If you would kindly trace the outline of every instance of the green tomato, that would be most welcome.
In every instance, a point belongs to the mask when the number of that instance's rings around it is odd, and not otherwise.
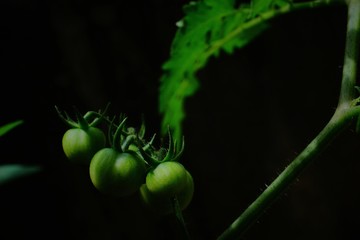
[[[178,162],[172,161],[167,161],[160,164],[153,169],[149,171],[146,177],[146,184],[149,191],[154,194],[161,197],[168,198],[172,197],[176,195],[185,187],[187,180],[188,176],[187,175],[187,171],[183,165]]]
[[[130,195],[136,192],[144,181],[146,168],[145,167],[145,163],[134,154],[126,152],[122,153],[117,152],[115,149],[109,148],[104,148],[95,154],[91,161],[89,171],[90,169],[90,177],[93,184],[100,192],[116,196],[125,196]]]
[[[140,188],[140,198],[144,205],[154,212],[165,215],[173,212],[172,199],[170,198],[166,198],[162,197],[150,192],[146,184],[142,184]],[[187,175],[187,179],[184,188],[179,191],[176,196],[179,203],[180,209],[183,210],[187,208],[191,201],[193,197],[194,189],[194,182],[192,177],[190,173],[186,171]]]
[[[92,127],[86,128],[88,129],[75,128],[67,130],[63,136],[62,140],[62,144],[63,150],[68,159],[75,163],[85,164],[89,164],[94,154],[105,146],[106,140],[105,134],[98,128]]]

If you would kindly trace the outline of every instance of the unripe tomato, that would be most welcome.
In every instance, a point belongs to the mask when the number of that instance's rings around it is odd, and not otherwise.
[[[169,214],[173,212],[172,199],[170,198],[166,198],[162,197],[150,192],[146,184],[142,184],[140,188],[140,198],[144,204],[146,206],[150,209],[157,213],[162,214]],[[190,173],[186,170],[187,176],[187,180],[184,188],[179,191],[176,195],[181,210],[184,210],[190,203],[193,197],[194,189],[194,184],[193,179]]]
[[[188,175],[187,177],[187,172],[183,165],[178,162],[172,161],[167,161],[160,164],[153,169],[149,171],[146,177],[146,184],[149,191],[154,194],[158,196],[163,196],[161,197],[169,198],[174,196],[180,192],[185,186],[187,181]]]
[[[97,152],[92,159],[90,165],[90,177],[93,184],[100,192],[117,196],[126,196],[136,192],[144,181],[146,168],[144,162],[134,154],[125,152],[121,154],[112,148],[104,148]]]
[[[62,144],[63,150],[68,159],[75,163],[89,164],[93,156],[96,152],[104,147],[106,142],[106,137],[102,130],[98,128],[94,127],[89,127],[86,129],[78,128],[74,128],[67,130],[63,136],[62,140]]]

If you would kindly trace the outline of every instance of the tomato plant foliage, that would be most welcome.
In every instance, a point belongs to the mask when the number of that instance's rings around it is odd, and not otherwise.
[[[82,153],[81,156],[87,154],[84,158],[88,159],[92,156],[89,168],[91,181],[98,190],[104,193],[119,196],[128,196],[138,191],[142,202],[151,209],[164,214],[175,212],[181,223],[181,211],[187,207],[192,199],[194,191],[194,179],[188,170],[178,161],[183,151],[184,143],[179,147],[176,143],[181,142],[182,135],[181,124],[185,116],[184,105],[185,99],[195,93],[200,85],[196,73],[206,65],[210,57],[217,57],[223,52],[229,54],[233,53],[235,49],[244,47],[265,30],[269,27],[268,20],[281,14],[297,9],[314,6],[318,4],[331,2],[331,0],[307,1],[311,4],[296,4],[291,0],[254,0],[245,3],[237,0],[201,0],[196,2],[191,1],[183,7],[184,17],[177,24],[178,28],[172,43],[169,59],[162,65],[163,73],[160,79],[159,111],[162,115],[162,135],[169,131],[169,141],[168,148],[154,148],[153,143],[154,136],[149,142],[144,138],[145,128],[140,128],[139,132],[134,128],[127,128],[125,124],[126,118],[120,117],[121,123],[117,126],[115,122],[101,111],[97,112],[90,111],[83,116],[77,113],[77,123],[69,118],[67,114],[63,115],[58,111],[60,117],[72,128],[64,136],[65,141],[63,145],[64,151],[68,158],[73,158],[68,153],[67,148]],[[236,220],[226,232],[220,237],[224,239],[237,234],[251,222],[261,210],[254,211],[249,208],[254,213],[246,214],[244,218],[240,218],[242,222]],[[105,134],[94,126],[102,121],[109,125],[108,133],[111,147],[105,147]],[[271,198],[281,191],[273,190],[276,194],[266,192],[257,200],[263,203],[263,198]],[[170,133],[170,129],[174,130],[175,142]],[[279,189],[286,185],[274,185]],[[298,171],[296,167],[286,169],[296,169],[287,171]],[[82,152],[82,141],[86,148]],[[115,134],[112,129],[116,128]]]
[[[162,127],[163,133],[166,133],[168,124],[174,129],[174,135],[176,139],[180,140],[182,134],[181,127],[181,123],[185,116],[184,107],[184,102],[186,98],[194,94],[199,86],[199,82],[196,76],[197,71],[204,67],[211,56],[219,56],[221,50],[227,53],[232,53],[234,49],[243,47],[265,30],[269,26],[261,15],[267,13],[271,16],[275,14],[279,9],[289,7],[292,1],[282,0],[255,0],[250,3],[241,3],[235,0],[203,0],[201,1],[191,2],[183,7],[184,17],[177,24],[178,28],[173,40],[169,58],[163,65],[163,74],[161,78],[159,105],[159,112],[163,114]]]

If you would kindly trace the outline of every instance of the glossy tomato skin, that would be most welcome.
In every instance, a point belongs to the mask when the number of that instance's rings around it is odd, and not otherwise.
[[[68,129],[63,136],[62,140],[62,144],[63,150],[65,154],[69,160],[75,163],[84,164],[89,165],[93,156],[96,152],[104,147],[106,142],[106,137],[104,133],[101,129],[93,127],[86,128],[88,129],[76,128]]]
[[[144,205],[150,209],[154,212],[164,215],[169,214],[173,212],[172,199],[157,195],[149,191],[149,190],[146,184],[142,184],[140,188],[140,198]],[[187,176],[186,184],[184,186],[176,195],[181,210],[186,209],[190,203],[193,197],[194,189],[194,182],[192,177],[190,173],[186,170]]]
[[[89,170],[90,172],[90,177],[93,184],[100,192],[120,197],[130,195],[136,192],[144,181],[145,175],[145,165],[143,161],[137,157],[135,153],[128,152],[120,153],[111,148],[104,148],[95,154],[91,161]]]
[[[149,171],[146,177],[146,185],[150,192],[158,196],[161,196],[167,198],[172,197],[178,193],[183,189],[186,184],[187,180],[187,171],[181,163],[173,161],[167,161],[169,162],[164,162],[160,164],[153,169]]]

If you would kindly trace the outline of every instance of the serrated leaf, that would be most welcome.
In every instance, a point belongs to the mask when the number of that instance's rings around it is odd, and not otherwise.
[[[2,185],[19,178],[34,174],[38,172],[42,169],[41,167],[36,165],[34,166],[25,165],[21,164],[7,164],[5,165],[0,165],[0,185]]]
[[[23,123],[23,120],[18,120],[7,124],[0,127],[0,136],[2,136],[6,134],[6,133],[10,131],[14,128]]]
[[[266,11],[271,5],[274,1],[275,0],[253,0],[252,3],[252,14],[255,16],[260,13]]]
[[[236,0],[203,0],[196,2],[191,2],[183,7],[185,16],[181,20],[177,22],[178,29],[172,43],[169,59],[163,65],[163,74],[160,79],[159,111],[162,115],[162,135],[166,134],[169,125],[173,131],[175,139],[180,142],[182,136],[181,124],[185,116],[184,105],[185,99],[195,93],[199,86],[199,82],[196,75],[197,72],[206,65],[210,57],[219,55],[222,51],[229,54],[233,53],[234,49],[244,47],[267,28],[267,23],[259,18],[259,21],[249,22],[265,11],[270,11],[272,7],[278,7],[278,4],[283,4],[285,0],[254,0],[249,4],[243,4],[236,6]]]

